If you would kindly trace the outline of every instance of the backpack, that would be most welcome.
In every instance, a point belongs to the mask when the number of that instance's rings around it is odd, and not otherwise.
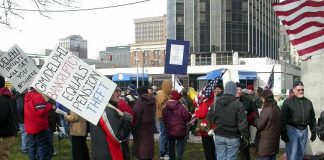
[[[317,134],[320,140],[323,141],[324,141],[324,111],[322,111],[320,115],[320,119],[319,117],[318,119]]]

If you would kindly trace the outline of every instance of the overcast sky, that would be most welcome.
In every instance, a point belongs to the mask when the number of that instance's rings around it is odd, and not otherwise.
[[[166,10],[167,0],[150,0],[150,1],[132,5],[102,10],[98,10],[83,12],[76,12],[54,13],[50,15],[51,19],[40,16],[38,12],[21,12],[24,17],[24,20],[14,17],[10,19],[15,29],[8,29],[4,26],[0,26],[0,50],[5,51],[9,50],[14,44],[18,44],[25,52],[31,53],[38,53],[43,49],[53,49],[58,43],[58,39],[67,37],[67,36],[76,34],[81,36],[88,41],[88,58],[97,58],[99,51],[104,50],[106,46],[125,45],[134,43],[134,18],[150,17],[155,16],[161,16],[166,13],[167,9]],[[75,0],[80,8],[86,8],[101,7],[121,4],[140,1],[142,0]],[[31,8],[30,4],[26,4],[24,7]],[[58,9],[57,7],[51,9]],[[26,1],[30,3],[32,1]]]

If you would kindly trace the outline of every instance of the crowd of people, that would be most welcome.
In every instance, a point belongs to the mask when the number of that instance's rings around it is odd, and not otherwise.
[[[206,160],[231,160],[238,159],[247,160],[251,159],[250,152],[252,147],[260,160],[274,160],[279,150],[279,143],[281,138],[286,144],[285,150],[288,160],[298,160],[303,158],[308,137],[308,126],[311,134],[310,140],[315,141],[317,127],[314,109],[311,101],[304,96],[304,84],[300,81],[295,81],[288,97],[277,102],[271,90],[264,90],[258,86],[255,93],[253,84],[245,86],[241,84],[230,81],[225,84],[217,84],[209,97],[198,103],[190,96],[188,87],[178,91],[173,89],[171,80],[164,80],[160,87],[154,86],[143,86],[137,87],[130,83],[124,93],[118,86],[115,90],[106,108],[97,125],[91,124],[77,114],[32,88],[30,88],[24,92],[19,94],[5,87],[5,78],[0,75],[0,159],[9,159],[9,153],[18,131],[20,131],[21,139],[21,152],[28,155],[30,160],[50,160],[56,153],[53,143],[53,132],[62,131],[58,127],[63,128],[71,143],[71,152],[74,160],[87,160],[91,158],[97,160],[109,159],[116,160],[128,160],[134,157],[140,160],[154,160],[154,134],[159,133],[159,159],[182,160],[185,152],[185,144],[189,134],[193,134],[201,137]],[[87,142],[88,135],[91,140],[92,155],[90,157]],[[255,135],[251,132],[253,127],[256,131]],[[130,141],[134,142],[130,148]]]

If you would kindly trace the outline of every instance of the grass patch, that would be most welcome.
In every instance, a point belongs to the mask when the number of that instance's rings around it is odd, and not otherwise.
[[[53,160],[71,160],[72,158],[72,152],[71,143],[66,139],[61,139],[59,144],[59,141],[57,137],[57,136],[55,136],[54,143],[55,149],[57,153],[53,158]],[[186,143],[185,145],[184,160],[200,160],[204,159],[204,153],[202,144],[200,144]],[[11,151],[10,159],[13,160],[28,160],[28,155],[24,154],[20,151],[20,136],[17,136],[14,144]],[[155,155],[154,159],[158,160],[158,141],[157,143],[156,141],[154,151]],[[279,151],[281,152],[277,155],[277,159],[281,159],[283,152],[284,151]],[[90,141],[88,141],[88,144],[90,155],[91,158],[91,148]],[[253,153],[252,149],[251,148],[251,153],[252,159],[256,159],[256,157]],[[132,143],[130,143],[131,147]]]

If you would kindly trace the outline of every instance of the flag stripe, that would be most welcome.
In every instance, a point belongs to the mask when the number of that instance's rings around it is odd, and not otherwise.
[[[324,11],[316,11],[318,12],[305,12],[299,15],[295,18],[291,20],[286,20],[288,19],[284,18],[285,20],[282,21],[283,24],[289,26],[294,24],[305,18],[313,18],[317,17],[320,18],[324,18]],[[322,7],[323,9],[324,10],[324,7]],[[313,21],[315,20],[310,20]]]
[[[290,40],[300,39],[301,38],[310,34],[314,32],[320,31],[324,30],[322,28],[314,26],[307,28],[301,32],[300,32],[296,34],[290,34],[289,36]]]
[[[324,27],[324,23],[316,22],[308,22],[310,23],[306,23],[300,27],[295,29],[296,30],[286,30],[288,34],[297,34],[301,32],[307,28],[312,27],[310,26],[321,27],[321,28]]]
[[[322,49],[315,51],[308,54],[302,55],[300,55],[300,59],[302,60],[306,60],[307,59],[311,56],[315,55],[322,54],[324,53],[324,48],[320,48]]]
[[[310,40],[306,41],[303,43],[296,45],[293,44],[297,50],[301,50],[311,47],[320,43],[324,42],[324,35],[321,36],[313,39],[308,39]]]
[[[305,55],[316,51],[323,51],[323,50],[324,48],[324,42],[317,44],[313,46],[306,48],[302,50],[298,50],[296,51],[300,54],[298,55]],[[320,53],[322,53],[320,52],[318,52]],[[323,54],[324,52],[322,52]]]
[[[279,16],[291,16],[291,14],[294,18],[297,14],[298,17],[299,13],[298,15],[297,13],[301,10],[304,10],[305,8],[318,7],[322,7],[324,3],[322,2],[324,1],[319,2],[308,0],[307,1],[303,0],[301,1],[296,1],[292,3],[284,5],[279,6],[275,6],[274,9],[276,11],[275,13]],[[294,12],[298,12],[296,13]]]
[[[282,7],[283,6],[287,6],[288,4],[292,6],[296,3],[300,2],[300,0],[288,0],[278,3],[274,3],[271,5],[275,7],[274,8]],[[291,10],[291,8],[287,7],[287,10]]]
[[[314,39],[319,37],[322,36],[323,38],[324,34],[324,30],[320,30],[318,31],[317,31],[313,33],[311,33],[303,37],[297,39],[291,40],[291,42],[294,46],[295,45],[301,44],[310,40],[310,39]]]
[[[319,23],[324,24],[324,16],[322,17],[306,18],[302,19],[296,23],[292,25],[288,25],[284,24],[287,30],[295,30],[300,28],[304,25],[308,23],[315,22],[319,22],[317,23],[321,22]]]

